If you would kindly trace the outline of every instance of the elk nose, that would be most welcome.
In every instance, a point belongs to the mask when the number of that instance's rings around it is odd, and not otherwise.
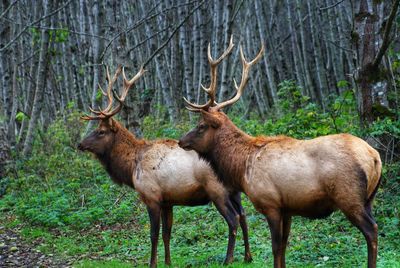
[[[77,147],[78,150],[84,151],[84,148],[80,142]]]
[[[181,138],[178,142],[178,144],[181,148],[185,150],[189,150],[190,149],[189,147],[189,143],[186,142],[186,144]]]
[[[183,140],[179,139],[178,144],[181,148],[182,146],[182,141]]]

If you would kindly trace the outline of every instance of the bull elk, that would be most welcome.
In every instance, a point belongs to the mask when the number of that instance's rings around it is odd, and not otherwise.
[[[143,67],[131,80],[127,80],[122,68],[123,82],[123,90],[120,97],[112,89],[121,72],[121,67],[118,67],[112,79],[107,68],[108,86],[106,92],[102,91],[108,100],[108,105],[104,110],[100,109],[97,111],[89,108],[94,115],[81,117],[85,120],[98,120],[100,125],[77,146],[79,150],[92,152],[105,168],[114,182],[129,186],[137,191],[141,199],[146,205],[150,219],[151,229],[151,254],[150,267],[157,267],[157,247],[160,225],[160,216],[162,223],[162,234],[165,250],[165,262],[168,266],[171,262],[170,255],[170,239],[173,217],[173,205],[184,205],[191,206],[204,205],[212,201],[229,226],[229,237],[225,263],[232,263],[237,228],[239,223],[242,229],[245,248],[245,261],[251,262],[251,255],[248,240],[248,233],[245,213],[241,204],[240,192],[229,192],[217,178],[211,168],[204,160],[200,160],[196,152],[188,152],[180,148],[175,140],[157,140],[151,141],[138,139],[116,120],[111,118],[120,111],[124,104],[128,91],[144,73]],[[118,105],[113,104],[115,98]]]
[[[285,251],[290,230],[292,216],[298,215],[310,218],[325,218],[337,209],[341,210],[352,224],[362,232],[366,240],[368,249],[368,267],[376,267],[377,249],[377,226],[371,212],[373,199],[377,191],[381,173],[381,161],[378,152],[361,139],[349,134],[330,135],[308,140],[300,140],[284,136],[269,137],[265,136],[253,137],[238,129],[221,109],[236,102],[241,96],[248,80],[249,69],[260,59],[264,50],[263,46],[255,59],[249,62],[244,57],[242,47],[240,51],[243,71],[240,86],[234,83],[237,93],[231,100],[216,104],[215,98],[217,73],[216,68],[219,62],[231,52],[233,45],[231,40],[229,47],[218,60],[213,60],[208,46],[208,57],[211,67],[211,84],[209,88],[204,88],[210,99],[203,105],[193,104],[186,100],[188,110],[201,113],[198,125],[179,140],[179,145],[186,150],[195,150],[201,157],[209,162],[217,175],[226,186],[246,194],[259,212],[266,216],[271,233],[274,267],[285,267]]]

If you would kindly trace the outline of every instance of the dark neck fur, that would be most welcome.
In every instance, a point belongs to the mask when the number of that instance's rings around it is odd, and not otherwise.
[[[215,141],[211,151],[204,153],[198,154],[203,158],[209,162],[214,171],[226,186],[237,191],[242,191],[242,181],[245,173],[247,157],[259,148],[264,145],[263,139],[251,137],[236,127],[233,123],[229,122],[228,126],[222,126],[215,136]],[[259,140],[261,142],[254,142]]]
[[[143,147],[146,146],[146,142],[143,140],[137,140],[132,133],[131,133],[126,129],[120,125],[115,135],[113,144],[107,152],[102,155],[97,155],[98,158],[103,165],[110,176],[115,183],[120,184],[124,184],[129,186],[133,188],[134,186],[132,180],[133,173],[136,167],[136,163],[138,160],[138,156]]]

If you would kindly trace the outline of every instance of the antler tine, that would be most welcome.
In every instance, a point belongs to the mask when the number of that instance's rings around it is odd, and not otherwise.
[[[129,90],[136,82],[146,71],[146,69],[145,71],[142,65],[141,67],[137,74],[130,80],[127,79],[125,73],[124,69],[123,67],[122,72],[124,83],[124,87],[123,92],[121,98],[117,97],[118,101],[123,102],[125,99]]]
[[[210,44],[209,42],[208,49],[208,59],[211,66],[215,66],[219,64],[226,56],[230,54],[234,46],[233,41],[233,35],[231,35],[230,40],[228,47],[218,59],[214,60],[211,55],[211,49]]]
[[[142,66],[136,75],[130,80],[127,79],[123,68],[122,67],[123,84],[124,82],[123,91],[120,98],[113,89],[112,93],[115,99],[119,102],[117,106],[111,111],[107,111],[102,113],[107,117],[111,117],[118,113],[122,108],[124,104],[125,99],[129,90],[135,83],[146,71]]]
[[[98,120],[101,119],[96,116],[95,117],[87,115],[83,115],[85,116],[81,116],[80,119],[83,120]]]
[[[211,70],[210,71],[211,77],[210,86],[207,88],[202,85],[203,84],[200,85],[204,91],[208,94],[209,98],[209,99],[206,103],[202,105],[194,104],[190,102],[185,98],[184,99],[187,104],[190,107],[185,107],[189,110],[192,111],[196,111],[205,110],[212,106],[216,104],[215,100],[217,81],[217,67],[221,62],[222,60],[228,56],[231,52],[234,46],[233,41],[233,35],[231,35],[229,45],[228,47],[222,54],[218,59],[214,60],[211,55],[211,46],[209,42],[208,47],[207,55]]]
[[[104,114],[108,112],[112,107],[113,103],[113,99],[112,90],[113,86],[121,72],[121,66],[119,65],[112,79],[110,75],[108,65],[106,68],[106,72],[108,84],[107,88],[106,95],[108,99],[108,104],[106,108],[102,111],[100,109],[101,114]]]
[[[206,102],[206,104],[200,105],[192,103],[184,97],[183,98],[184,100],[189,107],[186,106],[187,109],[191,111],[200,111],[200,110],[208,108],[212,103],[211,102],[212,100],[211,99]],[[190,109],[191,108],[193,109]]]
[[[103,96],[107,96],[107,94],[103,89],[100,84],[101,83],[98,83],[98,87],[100,90]]]
[[[259,52],[255,58],[251,61],[247,62],[244,56],[242,46],[240,46],[240,50],[242,65],[243,65],[242,76],[241,81],[239,87],[237,84],[235,80],[234,81],[234,85],[236,89],[237,93],[236,94],[233,98],[229,100],[216,105],[213,109],[218,110],[219,110],[238,101],[240,98],[249,79],[249,71],[250,67],[256,63],[262,56],[264,52],[264,45],[262,44]]]
[[[89,107],[89,110],[96,116],[91,116],[87,115],[81,116],[82,121],[83,120],[99,120],[106,119],[114,115],[115,114],[113,114],[109,112],[112,107],[113,103],[113,86],[117,80],[120,74],[122,69],[119,65],[114,75],[111,79],[111,77],[108,66],[106,66],[106,78],[108,82],[108,84],[106,92],[104,92],[104,91],[100,85],[99,86],[99,90],[100,88],[102,94],[107,97],[108,101],[108,103],[107,107],[103,110],[99,107],[98,110],[94,110],[93,108]]]

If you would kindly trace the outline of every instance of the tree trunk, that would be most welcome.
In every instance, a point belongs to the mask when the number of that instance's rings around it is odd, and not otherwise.
[[[50,60],[48,51],[49,43],[49,32],[44,29],[41,32],[41,42],[39,60],[37,77],[36,78],[35,96],[34,99],[27,134],[24,144],[22,155],[26,156],[30,154],[32,149],[34,134],[39,117],[42,106],[43,95],[46,87],[48,65]],[[53,0],[43,0],[44,14],[48,14],[52,9],[53,5]],[[40,24],[43,26],[49,26],[49,17]]]

